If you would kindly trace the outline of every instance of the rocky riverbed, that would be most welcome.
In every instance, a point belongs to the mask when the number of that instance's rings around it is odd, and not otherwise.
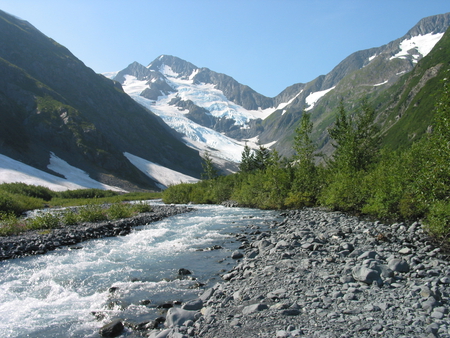
[[[149,224],[174,215],[192,211],[193,209],[185,206],[163,205],[154,205],[151,212],[143,213],[130,218],[94,223],[87,223],[87,222],[55,229],[30,231],[14,236],[0,237],[0,261],[2,260],[38,254],[44,254],[57,248],[63,246],[70,246],[74,249],[80,248],[77,244],[90,239],[117,236],[123,236],[129,234],[134,226]]]
[[[250,229],[236,237],[242,244],[240,251],[232,253],[237,265],[231,270],[222,274],[222,281],[211,288],[199,291],[199,298],[169,309],[165,317],[141,326],[142,335],[155,338],[172,337],[203,337],[207,338],[234,337],[450,337],[450,266],[444,254],[432,244],[419,223],[407,225],[402,223],[388,224],[366,221],[339,213],[310,209],[283,213],[283,221],[273,223],[269,231]],[[121,320],[113,323],[120,330]]]

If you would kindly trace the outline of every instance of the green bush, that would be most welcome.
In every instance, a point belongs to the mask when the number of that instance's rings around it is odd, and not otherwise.
[[[17,215],[21,215],[24,211],[31,210],[41,208],[44,206],[45,202],[44,200],[33,197],[22,195],[13,194],[5,191],[0,191],[0,212],[4,212],[8,213],[11,212]]]
[[[450,201],[439,201],[431,204],[430,210],[426,219],[426,224],[428,229],[430,233],[440,238],[448,241],[450,233]]]
[[[107,214],[105,210],[103,209],[101,205],[95,204],[90,204],[79,208],[78,213],[78,220],[81,222],[97,222],[107,220]]]
[[[148,204],[143,202],[139,202],[132,204],[132,208],[135,212],[139,213],[143,213],[150,212],[153,210],[151,206],[151,205]]]
[[[28,219],[26,223],[28,229],[34,229],[32,230],[41,229],[51,229],[56,228],[60,226],[60,216],[58,215],[53,214],[50,212],[46,212],[42,214],[32,218]]]
[[[110,190],[92,189],[80,189],[76,190],[67,190],[59,193],[59,197],[65,199],[86,199],[101,198],[117,196],[119,194],[118,193]]]
[[[49,201],[58,194],[47,188],[42,186],[28,185],[24,183],[5,183],[0,185],[0,190],[2,190],[12,194],[27,196],[36,198],[41,199],[45,201]]]
[[[61,213],[60,215],[61,221],[61,223],[65,225],[74,225],[78,223],[79,221],[79,217],[77,213],[73,210],[71,209],[67,209]]]
[[[112,220],[124,218],[128,218],[132,216],[133,216],[134,212],[133,208],[130,204],[126,203],[114,203],[106,210],[108,219]]]

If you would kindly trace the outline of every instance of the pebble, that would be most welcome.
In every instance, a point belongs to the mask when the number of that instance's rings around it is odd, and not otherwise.
[[[392,225],[366,221],[337,212],[328,212],[313,208],[284,212],[283,220],[273,225],[263,238],[247,234],[248,244],[239,250],[245,255],[235,267],[223,274],[220,282],[200,296],[214,314],[214,323],[207,323],[203,316],[198,319],[192,337],[212,338],[239,337],[398,337],[450,337],[449,329],[450,265],[442,251],[433,246],[419,222],[410,225],[399,223]],[[253,255],[249,259],[248,252],[259,249],[258,255]],[[221,299],[228,296],[229,300],[223,307]],[[221,290],[220,298],[213,290]]]

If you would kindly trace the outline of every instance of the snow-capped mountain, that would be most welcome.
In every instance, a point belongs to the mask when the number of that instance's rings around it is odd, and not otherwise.
[[[237,130],[243,133],[250,128],[253,121],[262,120],[284,105],[280,104],[276,107],[270,106],[274,101],[248,89],[247,99],[241,94],[243,86],[225,75],[212,72],[205,68],[201,69],[183,60],[170,56],[163,55],[146,67],[135,62],[122,71],[112,75],[112,79],[119,81],[124,89],[133,99],[159,116],[171,127],[183,136],[186,144],[203,151],[208,151],[216,158],[235,163],[239,162],[245,141],[254,146],[254,140],[234,139],[226,135],[230,131]],[[232,101],[226,96],[219,83],[201,82],[207,75],[208,79],[222,77],[235,88],[228,90],[239,92],[240,104]],[[250,109],[243,106],[254,107],[258,103],[265,104],[264,108]]]
[[[427,55],[441,38],[450,24],[450,13],[423,19],[404,36],[383,46],[353,53],[336,66],[331,72],[305,84],[300,83],[290,86],[274,98],[266,97],[226,75],[217,73],[206,68],[200,68],[188,62],[173,56],[163,55],[157,58],[146,67],[135,62],[123,70],[109,75],[113,79],[121,83],[124,90],[135,100],[159,116],[171,127],[183,136],[187,145],[203,150],[208,150],[215,156],[227,161],[237,162],[240,158],[243,145],[251,139],[253,147],[256,143],[271,145],[283,154],[289,155],[292,149],[291,142],[293,133],[303,110],[311,112],[315,124],[321,124],[317,130],[315,137],[323,143],[326,128],[333,121],[329,116],[341,99],[351,98],[351,102],[372,92],[382,91],[396,83],[401,76],[411,71],[420,59]]]

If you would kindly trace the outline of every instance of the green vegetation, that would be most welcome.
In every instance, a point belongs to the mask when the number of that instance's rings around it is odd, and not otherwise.
[[[393,150],[389,147],[382,147],[382,135],[375,120],[376,114],[365,98],[353,112],[347,112],[342,101],[337,111],[336,123],[327,131],[336,149],[332,157],[325,160],[325,164],[316,165],[315,157],[320,156],[315,151],[316,147],[310,137],[312,126],[309,114],[304,112],[295,133],[293,148],[295,155],[288,159],[280,157],[276,151],[270,151],[262,146],[254,151],[245,146],[239,172],[228,176],[221,176],[194,184],[183,184],[169,187],[163,194],[163,201],[167,203],[220,203],[227,200],[234,200],[244,206],[271,209],[299,208],[306,206],[321,206],[361,215],[393,220],[423,220],[431,234],[442,240],[446,240],[450,234],[450,91],[447,79],[442,82],[433,115],[432,131],[405,149]]]
[[[95,222],[130,217],[138,213],[151,211],[151,207],[145,203],[125,203],[129,201],[147,200],[161,198],[161,193],[147,192],[134,192],[125,194],[97,189],[84,189],[60,192],[53,191],[45,187],[29,185],[22,183],[5,183],[0,185],[0,236],[15,234],[29,230],[56,228],[62,226],[76,224],[82,222]],[[21,216],[25,211],[50,207],[83,206],[78,208],[70,208],[58,213],[52,213],[44,212],[40,215],[26,220]]]

